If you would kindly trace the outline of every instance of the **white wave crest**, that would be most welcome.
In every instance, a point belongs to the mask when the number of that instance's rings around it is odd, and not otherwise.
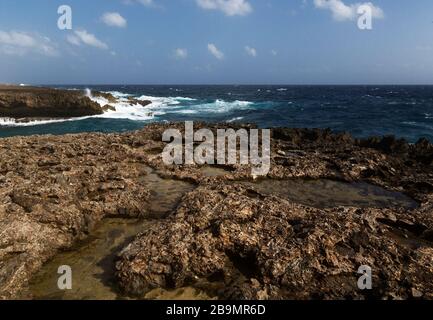
[[[143,105],[139,104],[134,104],[127,99],[132,95],[116,91],[105,92],[110,94],[116,98],[118,102],[114,103],[110,102],[109,100],[103,97],[99,96],[94,96],[86,90],[86,95],[92,100],[97,103],[102,107],[109,106],[114,109],[108,109],[101,115],[93,116],[99,118],[124,119],[143,121],[153,119],[154,115],[148,106]]]
[[[143,95],[136,98],[134,102],[129,100],[133,95],[117,91],[111,91],[107,92],[116,98],[117,102],[114,103],[103,97],[93,95],[91,89],[85,89],[85,95],[102,107],[110,106],[112,108],[106,108],[103,114],[76,118],[40,120],[36,119],[24,122],[9,118],[0,118],[0,126],[31,126],[40,125],[93,118],[126,119],[137,121],[147,121],[152,120],[167,113],[191,114],[204,113],[222,113],[234,110],[239,110],[248,109],[254,103],[247,101],[227,101],[219,99],[208,103],[192,103],[198,99],[186,97],[160,97]],[[135,103],[138,101],[151,101],[150,105]]]
[[[183,109],[185,110],[181,110],[177,111],[177,113],[184,114],[196,114],[200,111],[196,110],[188,109]]]
[[[164,115],[167,112],[163,111],[168,108],[179,108],[182,102],[189,101],[195,101],[196,99],[185,97],[160,97],[143,95],[135,98],[138,101],[149,101],[152,103],[148,105],[144,104],[135,104],[127,99],[134,96],[133,95],[116,91],[109,91],[108,93],[115,97],[118,100],[117,103],[110,103],[105,97],[95,97],[91,95],[89,97],[96,102],[102,107],[108,105],[114,108],[115,110],[106,110],[103,115],[97,116],[100,118],[125,119],[136,120],[152,120],[156,116]]]
[[[118,99],[118,103],[110,103],[106,98],[98,96],[97,97],[93,95],[90,89],[86,88],[85,91],[85,95],[95,102],[96,102],[102,107],[109,105],[115,109],[111,110],[106,110],[103,114],[99,115],[72,118],[52,119],[46,119],[42,120],[36,119],[31,119],[28,121],[22,121],[11,118],[0,118],[0,126],[18,127],[42,125],[54,123],[58,123],[70,121],[75,121],[93,118],[125,119],[140,121],[146,121],[154,119],[154,114],[151,108],[138,104],[133,104],[126,98],[131,95],[118,92],[108,92]]]
[[[161,108],[179,105],[183,102],[188,101],[195,101],[197,100],[192,98],[186,97],[159,97],[143,95],[139,97],[138,96],[137,100],[146,101],[151,101],[152,103],[151,107],[154,108]]]
[[[239,121],[245,118],[243,117],[236,117],[231,119],[226,121],[227,123],[231,123]]]
[[[1,126],[8,127],[27,127],[41,125],[64,122],[82,120],[93,117],[91,116],[87,116],[85,117],[70,118],[64,119],[53,119],[39,120],[35,119],[35,120],[24,121],[18,120],[11,118],[0,118],[0,128]]]
[[[203,112],[216,113],[222,113],[237,109],[244,110],[242,109],[247,109],[254,103],[247,101],[243,101],[235,100],[237,101],[228,102],[224,100],[217,99],[212,103],[210,103],[194,106],[198,109]]]

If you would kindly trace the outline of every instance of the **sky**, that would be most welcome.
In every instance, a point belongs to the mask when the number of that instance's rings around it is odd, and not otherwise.
[[[373,0],[369,2],[346,0],[89,0],[0,0],[0,83],[53,84],[433,84],[433,0]],[[372,10],[372,30],[363,30],[358,27],[358,8],[366,3]],[[59,17],[63,26],[69,27],[58,10],[63,4],[71,7],[72,29],[59,29]]]

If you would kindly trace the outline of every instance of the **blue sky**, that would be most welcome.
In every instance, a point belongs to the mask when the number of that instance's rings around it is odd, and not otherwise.
[[[0,82],[15,83],[66,84],[433,84],[433,0],[372,0],[373,30],[360,30],[357,25],[356,7],[364,1],[339,0],[86,0],[0,0]],[[72,8],[72,30],[58,30],[58,6],[67,4]]]

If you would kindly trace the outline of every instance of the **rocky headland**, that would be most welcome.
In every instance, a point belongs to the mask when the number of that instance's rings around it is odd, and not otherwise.
[[[89,92],[81,90],[67,90],[39,87],[7,85],[0,85],[0,118],[10,118],[15,119],[15,122],[27,122],[35,120],[65,119],[79,117],[100,115],[108,111],[116,111],[115,105],[122,100],[107,92],[94,91],[89,98]],[[133,105],[140,105],[144,107],[152,103],[149,101],[137,100],[135,97],[127,97],[124,102]],[[91,98],[102,98],[105,104],[101,105]]]
[[[152,124],[139,131],[119,134],[84,134],[57,136],[16,137],[0,139],[0,297],[4,299],[32,298],[29,282],[47,261],[90,236],[103,219],[118,218],[148,220],[147,228],[117,250],[112,271],[117,289],[122,295],[141,298],[153,290],[192,287],[202,290],[210,297],[228,299],[433,299],[433,145],[424,139],[413,145],[391,137],[356,140],[348,134],[335,134],[328,130],[300,129],[272,129],[271,170],[266,178],[253,182],[249,166],[233,165],[215,168],[207,166],[165,166],[160,158],[164,145],[161,138],[165,128],[183,128],[183,124]],[[156,214],[152,204],[153,187],[148,182],[149,167],[165,180],[187,181],[194,187],[183,195],[175,206],[162,214]],[[362,265],[371,266],[373,276],[373,289],[363,291],[357,288],[358,268]],[[345,199],[346,188],[360,188],[350,205],[333,202],[334,197]],[[326,185],[342,184],[342,189],[333,189],[325,204],[316,200],[327,193]],[[374,201],[369,201],[367,190],[374,190]],[[225,127],[201,124],[196,127]],[[385,195],[395,200],[380,200]],[[304,189],[296,194],[297,185]],[[281,188],[288,182],[291,188]]]
[[[84,95],[83,91],[53,89],[38,87],[22,87],[18,86],[0,85],[0,117],[4,117],[17,119],[40,118],[63,118],[78,117],[103,114],[103,111],[100,105]]]

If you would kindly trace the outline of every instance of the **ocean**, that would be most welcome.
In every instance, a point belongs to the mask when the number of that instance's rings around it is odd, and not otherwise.
[[[88,132],[122,132],[139,129],[152,122],[182,121],[186,120],[230,123],[243,122],[256,123],[260,128],[281,127],[328,128],[338,132],[347,131],[357,137],[364,137],[376,135],[394,135],[415,143],[422,136],[433,142],[433,86],[264,86],[227,85],[221,86],[167,86],[146,85],[74,86],[54,86],[50,87],[73,89],[87,89],[88,95],[92,97],[91,92],[95,90],[109,92],[121,100],[115,106],[117,111],[108,111],[103,115],[69,120],[42,121],[23,124],[18,124],[9,119],[0,119],[0,137],[40,134],[58,134]],[[152,104],[146,107],[130,105],[127,101],[127,97],[133,97],[143,100],[152,100]],[[102,104],[106,102],[93,98]]]

